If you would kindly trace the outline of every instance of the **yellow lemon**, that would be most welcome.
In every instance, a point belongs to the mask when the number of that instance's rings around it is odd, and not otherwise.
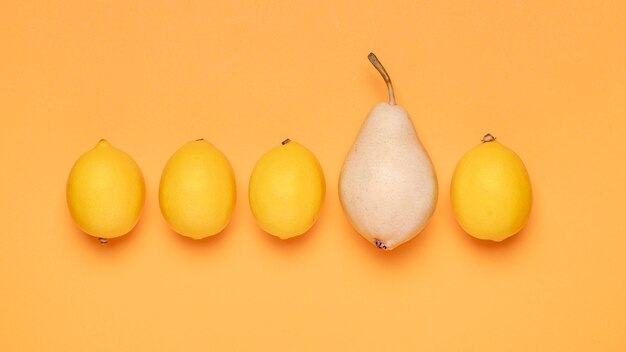
[[[182,235],[195,239],[201,239],[221,232],[229,222],[236,202],[236,186],[233,170],[230,163],[224,154],[212,144],[205,140],[201,139],[187,143],[174,153],[168,161],[162,173],[159,191],[159,202],[162,214],[167,222],[173,230]]]
[[[521,230],[526,222],[529,215],[532,203],[532,195],[530,179],[524,164],[518,155],[512,150],[495,140],[496,139],[488,133],[483,139],[483,143],[472,149],[463,156],[457,165],[452,178],[451,189],[451,200],[454,214],[461,227],[469,234],[477,238],[486,240],[501,241],[515,234]]]
[[[287,139],[279,146],[272,149],[260,158],[254,168],[249,183],[249,203],[256,221],[263,230],[274,236],[285,239],[300,235],[307,231],[316,221],[325,196],[325,180],[321,166],[313,153],[299,143]]]
[[[82,155],[76,162],[70,172],[67,183],[66,193],[68,206],[72,217],[82,231],[90,235],[100,238],[103,243],[108,239],[121,236],[129,232],[137,224],[144,203],[145,191],[144,180],[141,171],[135,161],[126,153],[110,145],[106,140],[101,139],[94,148]]]

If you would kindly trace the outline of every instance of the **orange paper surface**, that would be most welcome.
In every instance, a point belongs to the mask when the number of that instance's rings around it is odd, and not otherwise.
[[[626,162],[626,27],[624,2],[568,1],[317,1],[5,1],[0,4],[0,293],[0,351],[181,351],[236,350],[327,351],[452,350],[465,351],[626,351]],[[365,57],[373,50],[391,74],[398,102],[410,112],[419,135],[434,161],[440,185],[439,203],[429,225],[418,237],[390,253],[378,250],[352,230],[338,202],[337,182],[342,162],[368,111],[388,95],[382,79]],[[488,132],[518,153],[527,165],[533,185],[534,204],[527,227],[518,235],[500,244],[477,241],[462,232],[453,217],[448,194],[454,164]],[[160,173],[170,155],[187,141],[199,138],[209,139],[229,157],[236,174],[238,197],[232,221],[223,233],[197,243],[170,232],[160,213],[157,196]],[[102,138],[134,157],[146,177],[146,203],[140,223],[130,235],[104,246],[75,228],[65,204],[65,181],[75,160]],[[283,242],[259,231],[247,204],[247,182],[257,157],[289,136],[317,154],[327,177],[326,200],[317,224],[308,234]]]

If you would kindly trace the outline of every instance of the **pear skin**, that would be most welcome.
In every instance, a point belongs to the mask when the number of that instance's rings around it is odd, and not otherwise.
[[[339,181],[339,195],[342,206],[353,227],[364,237],[380,249],[391,250],[414,237],[423,230],[434,212],[438,195],[437,179],[432,162],[418,137],[412,121],[404,108],[396,104],[390,79],[374,55],[370,54],[369,58],[384,78],[389,88],[390,102],[377,104],[369,113],[344,162]]]

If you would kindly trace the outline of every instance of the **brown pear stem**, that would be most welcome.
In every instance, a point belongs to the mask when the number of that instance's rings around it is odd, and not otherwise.
[[[395,105],[395,96],[391,80],[387,72],[383,66],[374,53],[370,53],[368,56],[369,60],[379,72],[387,85],[389,93],[389,105]]]

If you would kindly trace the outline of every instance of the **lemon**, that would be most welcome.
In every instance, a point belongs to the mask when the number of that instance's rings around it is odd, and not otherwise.
[[[212,144],[205,140],[202,139],[188,142],[173,154],[166,164],[162,173],[159,190],[159,201],[161,212],[169,225],[176,233],[195,239],[200,239],[217,234],[223,230],[229,222],[236,202],[236,186],[233,170],[230,163],[224,154]]]
[[[121,236],[129,232],[137,224],[144,203],[145,187],[142,173],[135,161],[126,153],[110,145],[106,140],[101,139],[95,147],[84,154],[77,160],[70,172],[67,183],[66,192],[67,201],[70,214],[81,230],[90,235],[100,238],[103,243],[108,239]]]
[[[519,232],[525,224],[530,213],[532,202],[532,193],[530,180],[526,167],[520,158],[514,151],[495,140],[496,139],[488,133],[483,139],[483,143],[470,150],[460,159],[452,176],[451,189],[451,201],[455,217],[462,228],[469,234],[477,238],[486,240],[501,241]]]
[[[325,196],[325,180],[321,166],[313,153],[299,143],[287,139],[279,146],[272,149],[261,157],[257,162],[253,170],[249,184],[249,203],[254,216],[259,226],[268,233],[282,239],[286,239],[303,234],[316,222],[320,210]]]

